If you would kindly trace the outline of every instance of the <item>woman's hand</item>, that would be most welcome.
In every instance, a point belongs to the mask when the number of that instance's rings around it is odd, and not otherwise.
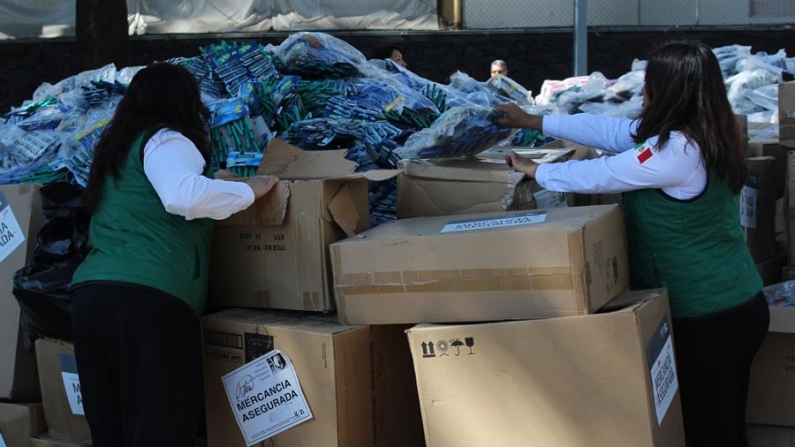
[[[506,164],[510,167],[514,168],[516,171],[525,173],[529,178],[535,178],[536,171],[539,165],[530,159],[522,157],[514,152],[510,152],[506,157]]]
[[[216,171],[215,170],[214,177],[217,179],[221,179],[225,180],[234,178],[239,177],[239,176],[232,172],[228,170],[224,169],[220,169]]]
[[[530,129],[541,130],[542,126],[542,117],[537,115],[532,115],[525,113],[516,103],[508,103],[504,104],[499,104],[493,107],[497,111],[504,115],[494,121],[499,125],[506,127],[517,128],[526,128]]]
[[[244,182],[250,186],[254,192],[255,197],[256,199],[260,198],[264,196],[279,182],[279,178],[269,175],[264,175],[262,176],[256,176],[244,179]]]

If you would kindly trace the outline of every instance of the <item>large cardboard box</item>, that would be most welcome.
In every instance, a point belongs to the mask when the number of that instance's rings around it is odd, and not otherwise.
[[[33,438],[29,440],[29,446],[32,447],[90,447],[90,444],[86,444],[78,443],[70,441],[58,439],[47,436],[41,436],[43,437]]]
[[[373,394],[373,413],[374,447],[411,447],[423,445],[424,435],[415,375],[411,358],[411,353],[407,344],[405,332],[411,325],[380,325],[369,326],[371,334],[371,370]]]
[[[759,263],[773,258],[777,254],[775,225],[776,207],[776,196],[774,175],[776,159],[772,157],[753,157],[747,159],[748,175],[746,183],[741,192],[740,220],[746,239],[746,243],[755,262]]]
[[[85,444],[90,444],[91,436],[89,427],[82,408],[82,397],[75,359],[74,348],[72,344],[64,341],[48,339],[37,339],[36,344],[36,357],[38,362],[44,412],[50,436],[57,439]]]
[[[785,427],[749,424],[747,428],[748,447],[790,447],[795,446],[795,428],[789,427]]]
[[[538,320],[466,325],[420,325],[407,331],[417,377],[427,447],[536,446],[584,447],[685,447],[683,427],[671,334],[671,322],[667,296],[664,290],[627,292],[618,298],[613,311],[592,315]]]
[[[623,213],[616,205],[551,209],[516,213],[499,213],[407,219],[385,224],[331,246],[339,319],[346,324],[387,324],[433,322],[463,322],[552,317],[593,313],[628,286],[628,261],[625,239]]]
[[[367,181],[383,179],[397,175],[397,171],[374,171],[370,173],[352,174],[357,164],[344,159],[344,151],[327,151],[308,153],[275,139],[269,146],[258,173],[278,176],[282,181],[273,191],[246,210],[217,223],[214,235],[211,275],[211,304],[221,306],[253,307],[317,311],[330,311],[335,307],[330,285],[330,270],[327,248],[329,244],[369,228],[369,214]]]
[[[235,420],[221,382],[221,377],[273,349],[279,349],[291,359],[314,418],[271,438],[268,442],[275,447],[327,446],[332,447],[383,446],[397,447],[419,445],[422,439],[421,420],[408,347],[405,343],[404,327],[341,326],[330,316],[233,309],[206,316],[202,319],[207,430],[209,447],[225,447],[246,446]]]
[[[14,275],[31,257],[36,246],[36,238],[45,221],[41,208],[41,202],[38,185],[2,185],[0,189],[0,206],[9,211],[2,214],[3,224],[11,228],[14,220],[22,233],[13,235],[11,241],[5,242],[0,238],[0,300],[0,372],[0,398],[15,401],[36,401],[40,399],[35,354],[24,349],[20,324],[20,308],[12,293]],[[22,241],[23,237],[25,241],[9,252],[10,248]]]
[[[567,206],[571,203],[571,194],[548,191],[542,188],[533,180],[507,166],[504,160],[505,151],[491,150],[469,159],[402,160],[400,164],[402,171],[398,177],[397,214],[399,219],[417,217],[508,211]],[[515,149],[519,153],[540,163],[562,161],[569,158],[574,153],[574,149]]]
[[[747,411],[747,422],[752,423],[795,427],[795,408],[792,404],[795,400],[795,307],[781,307],[779,303],[770,306],[770,322],[769,331],[754,359],[751,370]]]
[[[783,197],[786,184],[787,160],[787,153],[789,149],[785,146],[781,145],[779,141],[779,128],[778,124],[769,124],[749,123],[749,145],[748,157],[757,157],[768,156],[776,159],[774,166],[774,182],[777,198]]]
[[[785,207],[784,215],[787,235],[789,261],[791,265],[795,260],[795,151],[789,151],[787,159],[787,183]]]
[[[795,81],[791,81],[779,84],[779,96],[778,100],[779,114],[779,139],[781,144],[790,148],[795,148]]]
[[[42,405],[40,403],[32,404],[14,404],[0,403],[0,446],[15,447],[27,447],[31,437],[40,435],[45,432],[47,428],[45,423]]]

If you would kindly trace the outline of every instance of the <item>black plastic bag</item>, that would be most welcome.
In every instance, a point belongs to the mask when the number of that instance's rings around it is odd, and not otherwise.
[[[21,323],[25,348],[32,351],[37,338],[46,337],[70,341],[72,337],[71,322],[72,293],[68,288],[74,272],[86,255],[89,218],[83,209],[81,197],[82,189],[66,182],[58,182],[40,188],[44,215],[49,219],[37,236],[37,245],[33,255],[26,265],[14,274],[14,286],[13,293],[22,310]]]

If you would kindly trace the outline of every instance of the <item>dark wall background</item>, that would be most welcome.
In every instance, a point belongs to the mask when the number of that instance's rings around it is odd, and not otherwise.
[[[573,44],[571,31],[528,31],[482,32],[452,31],[433,33],[379,33],[357,32],[331,33],[353,45],[369,57],[380,46],[396,45],[401,48],[411,70],[424,77],[439,82],[446,82],[450,74],[460,70],[479,80],[486,80],[491,60],[504,58],[509,64],[509,76],[537,94],[544,79],[561,79],[571,76],[573,68]],[[706,31],[677,29],[646,31],[593,31],[589,33],[588,72],[600,71],[610,78],[615,78],[629,71],[634,58],[644,59],[656,47],[668,41],[678,39],[700,39],[714,47],[735,44],[751,46],[754,52],[763,51],[774,53],[783,47],[790,57],[795,57],[795,30],[783,28],[758,30],[727,29]],[[0,112],[5,112],[31,98],[36,88],[44,82],[54,83],[79,72],[75,41],[71,40],[46,40],[38,41],[0,43],[0,60],[4,61],[0,74]],[[262,43],[280,44],[288,34],[274,33],[255,36],[172,37],[168,38],[131,37],[131,60],[134,65],[144,65],[152,61],[181,56],[191,57],[199,54],[199,47],[223,40],[255,40]]]

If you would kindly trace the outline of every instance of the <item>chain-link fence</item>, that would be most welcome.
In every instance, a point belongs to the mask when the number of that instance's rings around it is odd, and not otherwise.
[[[795,1],[790,0],[587,0],[588,26],[609,27],[685,26],[749,26],[787,24],[795,21]],[[569,27],[574,25],[574,0],[535,0],[531,2],[524,0],[462,0],[463,25],[465,29],[487,29]]]

